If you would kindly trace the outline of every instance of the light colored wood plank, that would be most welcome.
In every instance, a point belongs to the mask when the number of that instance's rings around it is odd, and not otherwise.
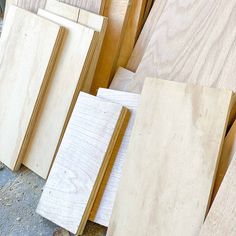
[[[73,233],[82,234],[85,224],[88,219],[91,208],[111,155],[120,131],[125,120],[128,114],[128,110],[117,104],[111,103],[99,98],[81,92],[78,99],[56,158],[49,177],[45,187],[37,209],[37,213],[66,229]]]
[[[108,236],[128,236],[133,235],[137,236],[150,235],[198,235],[204,220],[211,194],[215,174],[227,124],[233,93],[228,90],[222,90],[163,80],[148,78],[145,83],[130,141],[128,151],[108,231]]]
[[[220,236],[224,235],[231,236],[236,236],[236,216],[235,218],[236,205],[235,201],[236,197],[236,156],[235,154],[231,163],[217,195],[204,224],[201,230],[200,236]]]
[[[150,13],[146,22],[143,28],[136,44],[129,60],[126,68],[131,71],[136,72],[137,69],[141,61],[154,32],[155,32],[157,23],[158,23],[159,19],[162,14],[163,10],[165,7],[167,0],[157,0],[159,1],[155,1],[155,2]]]
[[[122,43],[118,59],[116,66],[116,70],[120,67],[125,67],[131,55],[134,48],[138,33],[139,33],[140,27],[141,24],[144,16],[144,12],[146,4],[146,0],[137,0],[131,2],[130,12],[129,14],[127,26],[124,34],[124,38]]]
[[[84,25],[93,29],[99,33],[98,42],[96,48],[96,49],[92,58],[92,61],[88,71],[85,77],[86,77],[85,82],[83,86],[83,91],[88,92],[90,91],[94,76],[98,60],[101,50],[107,26],[108,20],[107,18],[87,11],[70,5],[59,2],[56,0],[48,0],[46,5],[45,8],[46,10],[74,21]]]
[[[97,96],[110,102],[116,103],[126,107],[130,110],[131,116],[126,130],[125,131],[124,136],[122,133],[121,135],[123,139],[121,145],[117,145],[114,149],[113,153],[114,157],[110,159],[115,160],[109,166],[104,177],[92,210],[91,212],[90,219],[96,223],[108,227],[110,218],[112,211],[114,202],[120,179],[122,175],[122,171],[124,162],[126,157],[127,151],[128,146],[135,118],[136,112],[140,97],[140,95],[136,94],[117,91],[109,89],[99,89]]]
[[[214,199],[219,189],[227,170],[233,157],[236,152],[236,120],[228,133],[224,142],[224,144],[222,152],[220,159],[219,166],[216,177],[215,184],[213,192],[213,199]]]
[[[63,31],[60,26],[17,7],[11,6],[7,15],[4,28],[1,36],[0,47],[0,59],[1,63],[0,70],[0,134],[0,148],[1,150],[0,161],[7,165],[10,169],[15,170],[19,169],[23,157],[35,122],[35,118],[49,79],[50,75],[61,40]],[[43,39],[47,37],[46,41]]]
[[[88,11],[99,14],[102,14],[104,9],[105,0],[58,0],[61,2],[69,4],[74,6],[77,7],[88,10]]]
[[[102,87],[106,88],[109,86],[111,79],[115,73],[115,66],[118,58],[119,52],[126,26],[128,18],[129,9],[130,7],[129,0],[111,0],[106,2],[104,12],[104,16],[109,18],[107,29],[99,58],[98,63],[96,70],[91,92],[94,94],[96,94],[98,88]]]
[[[44,8],[45,5],[47,0],[17,0],[17,6],[18,6],[25,9],[35,13],[37,13],[38,9],[40,8]]]
[[[125,68],[120,67],[117,71],[115,75],[109,88],[111,89],[123,91],[126,91],[126,88],[132,87],[130,85],[130,82],[131,84],[134,76],[134,73],[125,69]]]
[[[35,127],[23,164],[45,179],[48,174],[58,146],[62,137],[69,118],[73,109],[78,94],[81,89],[84,82],[84,75],[88,68],[89,64],[87,63],[93,54],[95,45],[96,45],[97,35],[93,30],[78,24],[59,16],[57,16],[44,10],[39,10],[39,15],[62,25],[68,29],[68,32],[63,41],[59,56],[57,59],[55,69],[52,75],[52,80],[47,90]]]
[[[232,17],[236,12],[236,2],[232,0],[223,3],[221,0],[211,0],[207,2],[203,0],[199,1],[191,0],[185,4],[179,1],[174,1],[168,0],[155,28],[152,38],[148,46],[140,64],[136,72],[135,80],[138,80],[136,87],[142,88],[143,83],[145,76],[152,76],[157,78],[190,83],[206,86],[210,86],[230,89],[236,91],[236,84],[234,78],[236,71],[236,67],[233,66],[236,53],[236,46],[235,42],[236,36],[236,26]]]

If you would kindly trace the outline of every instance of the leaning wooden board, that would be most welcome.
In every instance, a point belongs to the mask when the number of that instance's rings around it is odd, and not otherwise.
[[[165,6],[153,32],[152,36],[141,62],[136,72],[135,80],[138,80],[135,88],[141,90],[145,76],[148,76],[182,82],[187,82],[205,86],[210,86],[230,89],[236,91],[236,80],[233,78],[236,73],[236,68],[234,64],[236,52],[236,26],[232,15],[236,14],[236,0],[223,1],[217,0],[211,0],[207,1],[203,0],[198,1],[194,0],[190,0],[186,2],[179,1],[167,0]]]
[[[108,20],[107,18],[87,11],[61,2],[59,2],[56,0],[48,0],[45,7],[45,10],[69,19],[73,21],[77,22],[95,30],[95,31],[99,33],[98,42],[93,56],[92,57],[92,61],[88,71],[85,77],[85,82],[83,86],[83,91],[88,92],[90,91],[94,76],[98,60],[101,50],[106,30],[107,26]]]
[[[88,68],[91,57],[94,51],[97,39],[97,35],[93,30],[78,24],[59,16],[57,16],[44,10],[39,10],[39,15],[62,25],[68,29],[68,33],[64,39],[63,44],[60,51],[60,55],[57,59],[55,68],[52,74],[52,80],[46,92],[42,107],[41,108],[29,146],[23,162],[27,167],[45,179],[48,174],[58,146],[62,137],[67,123],[72,111],[78,95],[84,82],[84,75]]]
[[[196,86],[148,77],[144,86],[133,129],[122,176],[108,230],[108,236],[153,235],[198,235],[206,213],[211,195],[212,187],[226,128],[233,95],[232,91]]]
[[[108,17],[109,20],[104,40],[99,58],[97,67],[95,73],[94,79],[91,92],[96,95],[97,89],[101,87],[107,88],[108,87],[113,76],[115,72],[115,65],[118,59],[119,52],[126,26],[130,7],[130,0],[111,0],[106,2],[104,12],[104,16]]]
[[[114,151],[114,165],[112,162],[110,168],[107,170],[103,180],[94,204],[93,208],[91,212],[90,220],[91,220],[101,225],[108,227],[110,218],[112,211],[115,198],[117,190],[122,173],[123,166],[126,156],[129,142],[134,122],[137,108],[139,102],[140,96],[139,94],[128,93],[109,89],[99,89],[96,97],[102,98],[110,102],[115,102],[113,103],[119,104],[128,108],[131,112],[131,116],[127,127],[124,136],[122,133],[121,135],[123,139],[120,147],[118,144]]]
[[[105,0],[58,0],[61,2],[69,4],[80,8],[88,10],[94,13],[101,14],[103,14],[105,2]]]
[[[63,34],[63,30],[60,26],[31,13],[11,5],[5,21],[0,43],[0,59],[1,63],[0,70],[0,146],[1,151],[0,161],[7,165],[11,170],[16,170],[20,167],[35,121],[36,116],[44,93],[48,83],[57,52],[61,42],[61,38]],[[45,36],[47,39],[45,42]]]
[[[109,102],[99,98],[81,92],[78,99],[56,158],[38,206],[37,213],[75,234],[82,234],[85,225],[87,220],[99,187],[113,150],[124,123],[128,115],[128,110],[120,105]]]
[[[231,236],[236,236],[236,219],[235,217],[236,205],[235,201],[236,197],[236,154],[234,156],[224,179],[217,195],[210,210],[203,226],[201,230],[200,236],[220,236],[224,235]]]

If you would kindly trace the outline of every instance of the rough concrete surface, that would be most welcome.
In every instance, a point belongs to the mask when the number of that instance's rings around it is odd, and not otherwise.
[[[14,173],[0,163],[0,236],[67,236],[71,234],[38,215],[35,211],[42,192],[45,181],[23,166],[20,171],[16,173]],[[106,228],[90,222],[88,222],[83,236],[106,236]]]

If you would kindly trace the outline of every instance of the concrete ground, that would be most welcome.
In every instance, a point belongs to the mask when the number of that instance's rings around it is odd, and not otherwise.
[[[23,166],[19,172],[14,173],[0,163],[0,236],[66,236],[70,235],[68,232],[63,230],[59,227],[38,215],[35,211],[42,192],[45,181]],[[83,236],[106,236],[106,228],[90,222],[88,222]]]

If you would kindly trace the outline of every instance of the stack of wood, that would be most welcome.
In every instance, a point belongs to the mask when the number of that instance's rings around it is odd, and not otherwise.
[[[124,0],[61,1],[53,0],[8,0],[0,46],[0,160],[12,170],[18,170],[22,163],[47,181],[36,211],[42,216],[75,234],[81,235],[88,219],[108,228],[107,236],[180,235],[220,235],[232,236],[236,234],[235,198],[236,194],[235,172],[236,168],[236,116],[235,101],[236,81],[234,77],[236,70],[234,59],[236,32],[234,21],[236,0],[222,1],[190,1],[164,0],[157,1],[141,0],[134,1]]]

